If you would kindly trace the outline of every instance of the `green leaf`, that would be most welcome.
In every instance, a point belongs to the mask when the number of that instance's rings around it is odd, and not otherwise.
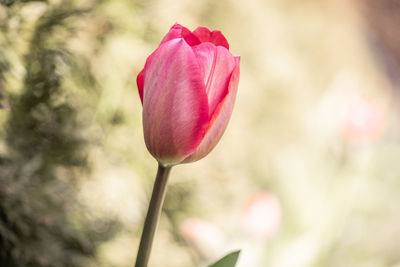
[[[225,256],[215,263],[209,266],[210,267],[233,267],[235,266],[239,256],[240,252],[240,250],[236,251],[235,251]]]

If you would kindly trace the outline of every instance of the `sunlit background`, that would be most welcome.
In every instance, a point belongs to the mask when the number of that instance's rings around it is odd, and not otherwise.
[[[145,147],[142,130],[141,107],[136,85],[136,77],[147,57],[157,46],[170,27],[177,22],[193,30],[199,25],[221,30],[229,41],[232,54],[241,56],[241,75],[236,104],[227,132],[210,155],[196,163],[177,166],[173,170],[150,261],[150,267],[180,267],[205,266],[231,251],[242,248],[239,267],[400,267],[400,126],[398,116],[400,81],[400,0],[308,0],[304,1],[274,0],[169,1],[165,0],[37,1],[2,0],[0,8],[0,267],[45,266],[100,266],[123,267],[133,266],[157,166]]]

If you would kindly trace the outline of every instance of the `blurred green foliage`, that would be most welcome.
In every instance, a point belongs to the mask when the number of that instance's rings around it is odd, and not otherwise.
[[[71,31],[65,21],[77,18],[88,10],[77,9],[65,3],[47,9],[34,25],[22,63],[25,69],[22,86],[19,93],[6,95],[8,114],[2,133],[5,134],[4,145],[7,153],[0,155],[0,266],[87,266],[90,259],[94,257],[97,244],[111,237],[113,232],[112,227],[109,232],[100,233],[95,231],[95,224],[116,224],[109,218],[100,218],[96,221],[85,215],[88,211],[76,201],[77,175],[86,172],[88,166],[86,161],[88,140],[80,135],[83,125],[76,119],[80,108],[68,96],[64,84],[66,77],[77,60],[64,45],[65,40],[57,40],[54,36],[59,31]],[[13,40],[7,40],[7,26],[2,24],[4,30],[0,50],[0,85],[4,86],[7,79],[9,63],[5,54],[9,51],[7,45],[13,45]],[[23,8],[23,3],[13,5],[13,10],[6,10],[10,15],[9,20],[18,18],[18,9]],[[3,99],[7,91],[2,91]]]

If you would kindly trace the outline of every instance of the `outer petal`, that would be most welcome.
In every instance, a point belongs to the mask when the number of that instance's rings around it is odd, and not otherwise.
[[[144,68],[138,75],[136,80],[137,82],[138,89],[139,95],[142,103],[143,105],[143,96],[144,80]]]
[[[181,25],[176,23],[177,24],[173,25],[161,42],[161,44],[162,44],[173,39],[179,38],[183,38],[190,46],[194,46],[200,44],[200,41],[195,34],[194,34],[189,30]]]
[[[143,103],[143,121],[145,141],[148,149],[153,156],[163,165],[173,165],[179,163],[186,157],[194,152],[203,138],[209,121],[207,98],[205,91],[202,74],[193,51],[189,45],[182,39],[175,39],[161,45],[151,56],[146,63],[144,78]]]
[[[222,136],[225,130],[230,119],[234,104],[236,96],[238,86],[240,71],[240,57],[235,57],[236,64],[234,69],[232,73],[229,85],[229,92],[223,100],[218,106],[211,120],[206,133],[202,141],[195,152],[184,160],[182,163],[186,163],[196,161],[202,158],[208,154],[215,146],[218,142]]]
[[[197,36],[198,39],[202,42],[210,42],[218,46],[223,46],[229,50],[229,43],[221,32],[216,30],[215,31],[211,31],[208,29],[204,27],[198,27],[194,32],[193,30],[193,34]]]
[[[226,48],[221,46],[216,46],[208,41],[193,48],[198,60],[201,69],[204,76],[204,82],[206,85],[206,92],[208,96],[208,101],[210,117],[214,112],[218,105],[225,97],[228,92],[228,87],[232,72],[235,66],[235,62],[234,58]]]

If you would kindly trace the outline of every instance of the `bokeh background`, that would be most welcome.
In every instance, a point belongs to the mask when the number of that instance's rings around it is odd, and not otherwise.
[[[205,266],[230,251],[242,248],[239,267],[400,267],[400,126],[398,116],[400,81],[400,0],[291,0],[223,0],[219,1],[115,0],[59,0],[37,1],[1,0],[0,9],[0,266],[107,266],[118,267],[133,266],[143,222],[156,171],[156,162],[148,153],[144,144],[141,121],[141,105],[137,91],[136,78],[146,59],[172,25],[177,22],[193,30],[199,25],[221,30],[229,40],[232,54],[241,56],[241,75],[236,105],[228,128],[221,141],[210,155],[196,163],[173,168],[163,212],[154,243],[150,267],[178,267]]]

